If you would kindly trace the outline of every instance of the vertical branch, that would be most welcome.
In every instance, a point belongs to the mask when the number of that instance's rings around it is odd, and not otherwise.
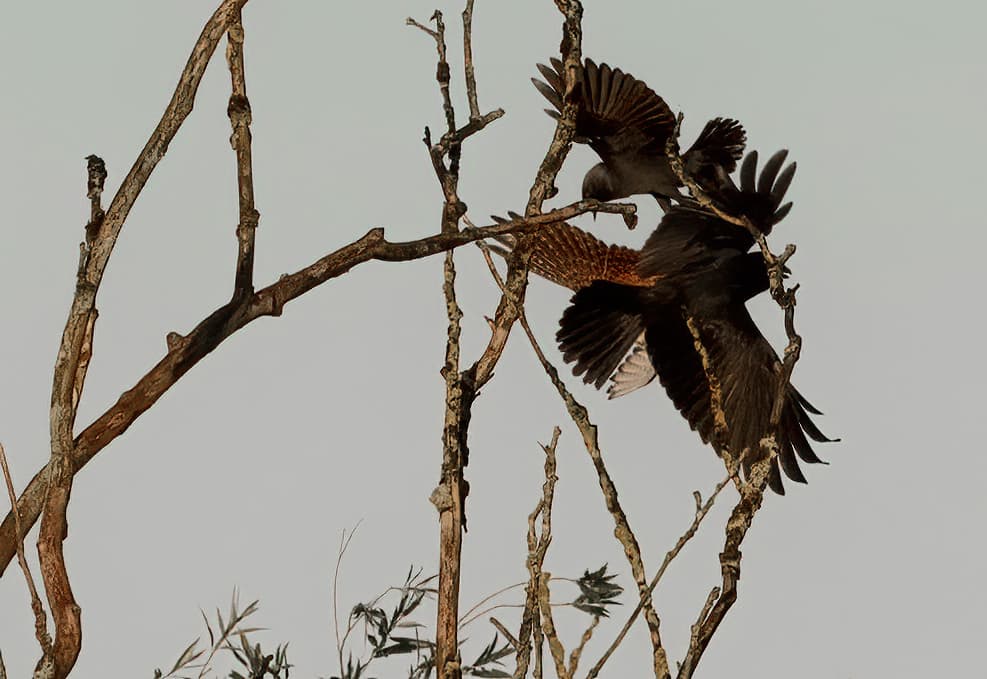
[[[436,650],[435,660],[438,679],[460,677],[460,664],[458,650],[458,619],[461,566],[462,535],[466,525],[465,504],[468,488],[464,473],[468,455],[466,439],[468,416],[462,409],[462,386],[459,372],[461,321],[462,313],[456,298],[455,285],[456,272],[452,252],[447,252],[444,260],[443,285],[448,323],[445,362],[442,371],[446,386],[445,415],[443,434],[443,460],[440,482],[437,491],[441,489],[444,502],[435,504],[440,513],[440,550]]]
[[[223,0],[204,27],[190,55],[173,95],[158,124],[104,213],[98,204],[105,172],[102,161],[94,156],[89,158],[89,181],[87,193],[93,202],[92,217],[87,228],[77,279],[76,289],[57,355],[53,381],[50,416],[52,454],[48,466],[33,479],[18,507],[24,520],[31,525],[50,503],[53,510],[59,501],[52,495],[66,494],[71,482],[64,479],[68,473],[64,461],[72,452],[72,432],[90,353],[96,311],[95,300],[107,264],[124,223],[149,178],[192,109],[195,96],[206,66],[233,16],[248,0]],[[47,546],[38,548],[54,558],[53,542],[62,531],[49,523]],[[1,560],[5,566],[13,553],[8,540],[0,546]],[[11,524],[9,514],[0,528],[8,536]]]
[[[242,21],[242,12],[238,10],[228,28],[226,57],[231,77],[231,92],[227,111],[232,129],[230,143],[236,154],[239,215],[239,221],[236,233],[238,244],[238,255],[236,268],[234,297],[243,297],[253,292],[253,277],[255,234],[259,221],[259,214],[255,207],[252,167],[251,136],[250,125],[252,121],[251,107],[246,92],[243,46],[244,42],[244,31]]]
[[[539,579],[538,600],[543,629],[548,640],[548,645],[555,667],[558,679],[569,679],[568,669],[565,662],[565,651],[556,631],[552,614],[548,581],[551,576],[549,572],[542,572]]]
[[[437,679],[460,679],[461,663],[458,648],[459,595],[461,572],[462,536],[466,526],[465,508],[468,486],[464,473],[468,460],[467,436],[469,417],[469,407],[464,408],[460,370],[460,344],[462,311],[458,304],[455,287],[456,271],[452,251],[446,253],[443,269],[443,289],[448,323],[444,364],[441,372],[446,386],[444,423],[442,436],[443,456],[439,483],[430,498],[439,513],[440,545],[435,660]],[[446,131],[439,143],[433,145],[430,132],[426,126],[424,139],[444,197],[441,228],[443,234],[459,232],[459,221],[467,209],[458,196],[459,173],[462,142],[466,135],[457,133],[455,113],[450,94],[451,73],[447,58],[444,21],[440,11],[436,9],[431,18],[437,27],[434,31],[409,18],[407,22],[432,36],[436,44],[437,56],[436,79],[439,85],[446,122]],[[449,165],[444,164],[446,154],[449,158]],[[470,39],[468,32],[464,39],[468,43]]]
[[[475,72],[472,55],[472,21],[474,0],[466,0],[466,5],[462,15],[464,31],[464,51],[465,75],[470,113],[470,119],[474,120],[480,117],[476,88]]]
[[[525,215],[530,217],[541,213],[544,201],[556,194],[554,182],[571,148],[574,135],[577,107],[572,97],[576,84],[577,72],[581,66],[582,6],[579,0],[556,0],[556,5],[564,17],[560,47],[565,67],[566,90],[563,108],[548,150],[538,169],[530,191]],[[524,302],[531,256],[532,238],[520,237],[508,261],[505,290],[495,312],[491,337],[485,350],[465,375],[468,398],[474,395],[490,378],[507,342],[511,329],[518,318]]]
[[[551,441],[547,446],[542,446],[546,456],[544,467],[545,481],[541,498],[528,518],[527,546],[528,550],[526,565],[529,575],[529,579],[526,590],[526,597],[518,639],[520,646],[516,655],[517,663],[513,678],[520,679],[526,676],[529,666],[533,639],[535,650],[535,676],[540,677],[542,673],[541,661],[542,631],[540,608],[543,568],[544,560],[552,538],[551,531],[551,512],[554,500],[554,489],[558,478],[556,472],[557,467],[556,452],[561,430],[555,426]],[[539,515],[542,519],[540,534],[536,527]]]
[[[98,216],[98,225],[91,221],[87,230],[73,299],[54,367],[50,411],[51,457],[48,469],[38,549],[42,576],[55,625],[53,652],[55,678],[65,677],[71,670],[81,648],[81,611],[73,596],[64,561],[63,543],[68,531],[66,516],[74,471],[72,463],[74,424],[92,344],[96,296],[115,243],[129,212],[153,170],[164,155],[168,144],[192,109],[192,103],[205,66],[231,18],[247,0],[224,0],[207,23],[186,66],[178,87],[160,122],[112,201],[105,215],[97,204],[105,170],[100,162],[90,159],[87,193],[94,202],[91,215]]]
[[[75,294],[55,364],[50,410],[51,455],[40,531],[37,545],[42,576],[55,627],[55,638],[50,653],[45,653],[45,659],[51,658],[55,677],[66,677],[74,665],[80,651],[82,641],[81,610],[74,598],[64,558],[63,543],[68,534],[67,509],[71,493],[74,472],[71,457],[74,450],[73,429],[92,352],[94,327],[98,312],[94,305],[98,280],[94,283],[90,275],[93,253],[101,248],[107,236],[104,226],[105,214],[101,205],[101,196],[107,174],[103,160],[91,154],[87,159],[87,195],[91,202],[91,215],[85,229],[85,241],[81,244]]]

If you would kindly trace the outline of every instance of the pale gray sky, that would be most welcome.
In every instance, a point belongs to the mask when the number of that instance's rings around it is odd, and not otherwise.
[[[806,344],[793,381],[826,415],[818,424],[844,441],[817,449],[832,465],[808,469],[809,485],[767,500],[745,545],[740,597],[702,662],[701,677],[737,673],[779,678],[973,676],[985,634],[983,449],[982,160],[987,152],[983,7],[972,2],[690,3],[586,0],[584,54],[629,70],[686,113],[685,142],[715,114],[743,120],[753,149],[789,148],[800,167],[790,193],[796,207],[772,240],[800,246],[791,266],[801,284],[797,321]],[[198,609],[225,605],[235,584],[245,600],[259,598],[266,641],[288,641],[298,677],[329,676],[335,668],[329,586],[340,530],[364,521],[341,571],[344,609],[401,580],[410,562],[436,568],[437,522],[428,497],[439,475],[444,325],[440,258],[408,264],[366,264],[241,331],[194,369],[76,479],[66,553],[86,632],[76,676],[150,676],[201,631]],[[47,458],[50,373],[71,295],[86,206],[84,157],[93,152],[105,158],[113,191],[154,127],[213,2],[100,0],[87,3],[10,3],[0,24],[0,202],[4,207],[0,271],[5,326],[0,343],[0,433],[20,488]],[[246,9],[248,93],[252,102],[258,230],[257,278],[263,285],[380,225],[392,239],[412,239],[438,229],[440,194],[420,138],[423,126],[442,127],[431,40],[403,24],[408,14],[424,21],[436,6],[422,2],[328,3],[254,1]],[[85,427],[164,354],[168,331],[184,332],[229,298],[235,257],[235,168],[229,137],[224,43],[206,74],[194,111],[150,181],[122,233],[101,290],[95,354],[78,422]],[[562,424],[554,540],[545,568],[563,576],[608,562],[625,587],[632,583],[584,449],[522,335],[514,335],[494,379],[477,402],[471,435],[469,532],[464,541],[463,603],[524,579],[524,522],[540,491],[543,442]],[[474,49],[481,107],[508,113],[464,149],[462,195],[474,220],[521,207],[553,128],[528,77],[558,48],[560,19],[552,2],[476,2]],[[656,386],[614,402],[569,379],[600,427],[601,444],[651,571],[690,520],[693,488],[708,492],[723,470]],[[671,657],[681,658],[690,625],[718,576],[717,558],[732,490],[665,579],[656,596]],[[0,645],[11,676],[26,676],[37,657],[23,579],[13,567],[0,582]],[[481,351],[498,294],[474,247],[459,253],[466,361]],[[556,362],[552,336],[569,294],[536,280],[528,293],[531,323]],[[609,666],[608,677],[648,676],[647,632],[638,626]],[[628,233],[617,218],[581,221],[605,238],[640,245],[657,221],[648,198],[638,230]],[[581,175],[596,158],[579,147],[560,177],[556,207],[577,197]],[[593,662],[630,612],[627,604],[600,627],[586,655]],[[762,329],[780,339],[781,315],[765,298],[753,304]],[[458,60],[460,3],[442,3]],[[562,613],[564,642],[573,645],[586,616]],[[492,634],[477,622],[468,657]],[[380,676],[399,676],[405,659],[379,668]],[[457,67],[454,93],[462,118],[466,108]]]

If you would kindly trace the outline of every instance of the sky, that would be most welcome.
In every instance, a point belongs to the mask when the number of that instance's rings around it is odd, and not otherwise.
[[[973,674],[985,633],[983,451],[983,223],[987,55],[980,35],[987,9],[970,2],[650,2],[585,0],[584,54],[640,76],[686,118],[682,138],[687,145],[711,116],[735,116],[762,154],[788,147],[799,168],[789,194],[796,207],[770,238],[775,250],[796,242],[792,279],[800,284],[796,322],[805,344],[792,381],[825,415],[816,422],[841,442],[816,447],[830,465],[807,468],[808,484],[768,498],[744,544],[739,598],[701,662],[698,677],[756,673],[766,679]],[[65,557],[83,615],[84,645],[74,676],[150,676],[204,631],[198,610],[227,605],[233,588],[261,605],[254,621],[266,646],[289,640],[294,677],[337,674],[331,587],[341,532],[360,524],[339,574],[339,614],[402,581],[411,563],[435,571],[439,525],[428,498],[440,475],[445,321],[439,257],[411,263],[367,263],[288,304],[282,317],[260,319],[224,342],[77,476]],[[0,161],[2,332],[0,336],[0,434],[18,489],[48,460],[48,404],[53,362],[71,298],[85,220],[85,155],[96,153],[107,161],[107,201],[154,128],[212,4],[186,0],[156,3],[98,0],[88,3],[15,3],[0,23]],[[263,286],[381,225],[391,240],[412,240],[438,231],[442,198],[421,140],[423,126],[443,127],[432,41],[403,22],[430,17],[434,3],[255,2],[245,8],[247,88],[253,111],[254,176],[258,211],[256,279]],[[186,332],[230,297],[236,253],[235,159],[230,147],[224,41],[206,72],[194,110],[144,190],[122,232],[100,291],[94,355],[78,420],[85,428],[165,353],[167,332]],[[522,334],[515,333],[475,408],[470,437],[468,532],[463,541],[463,607],[525,578],[525,520],[540,495],[543,455],[539,446],[561,425],[554,534],[545,569],[568,578],[607,563],[624,587],[634,586],[580,438]],[[461,193],[474,222],[522,208],[554,127],[528,78],[558,49],[561,19],[552,2],[476,2],[474,52],[481,109],[508,112],[464,147]],[[600,444],[651,573],[691,520],[694,489],[706,495],[724,471],[656,385],[612,402],[562,371],[600,429]],[[692,623],[719,574],[722,526],[736,496],[729,488],[656,592],[669,657],[681,660]],[[457,254],[465,364],[481,353],[499,294],[476,247]],[[0,579],[0,648],[10,676],[27,676],[38,657],[26,588],[17,567]],[[535,332],[558,366],[553,334],[570,293],[534,279],[526,306]],[[640,246],[658,221],[657,207],[647,197],[634,232],[613,215],[575,220],[606,240]],[[602,676],[649,676],[648,631],[638,624]],[[596,160],[588,148],[575,148],[559,178],[555,208],[577,199],[582,175]],[[466,120],[457,2],[446,3],[455,104]],[[586,652],[583,673],[613,639],[635,602],[627,593],[622,607],[600,625]],[[766,294],[749,305],[761,328],[778,345],[783,339],[782,316]],[[556,613],[564,645],[571,649],[589,618],[569,608]],[[468,660],[493,636],[483,621],[466,628]],[[407,659],[376,665],[378,676],[401,676]],[[577,595],[562,581],[552,591],[561,603]],[[495,612],[514,628],[517,608]]]

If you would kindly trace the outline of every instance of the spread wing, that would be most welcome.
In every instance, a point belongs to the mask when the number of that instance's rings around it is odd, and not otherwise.
[[[716,181],[715,168],[721,168],[727,174],[732,173],[736,168],[738,160],[742,157],[746,142],[746,133],[742,125],[734,119],[718,117],[707,122],[697,139],[683,156],[686,168],[689,174],[704,184]]]
[[[619,156],[664,156],[666,142],[675,129],[675,117],[665,101],[643,82],[617,68],[613,68],[604,63],[599,65],[587,58],[581,71],[578,91],[579,105],[576,122],[576,141],[588,143],[608,166]],[[564,89],[563,64],[559,59],[551,59],[551,67],[538,63],[538,68],[545,81],[531,79],[535,86],[555,109],[545,111],[556,120],[562,111]]]
[[[642,276],[638,273],[640,257],[639,251],[621,245],[609,245],[584,230],[564,222],[546,225],[537,231],[531,259],[531,271],[544,278],[572,290],[579,290],[598,280],[608,281],[636,287],[648,287],[657,280],[658,276]],[[513,247],[514,239],[510,236],[498,239],[509,247]],[[494,216],[494,220],[502,224],[508,220]]]
[[[708,310],[693,319],[719,388],[718,397],[727,426],[727,445],[734,455],[749,448],[744,466],[745,472],[760,453],[760,440],[769,433],[770,418],[777,387],[777,377],[780,363],[773,349],[757,328],[743,303],[723,307],[722,314],[710,314]],[[705,443],[715,438],[714,412],[711,403],[711,387],[693,336],[686,322],[687,311],[672,304],[650,309],[647,321],[646,342],[661,383],[677,408]],[[785,493],[778,467],[793,481],[806,482],[798,461],[820,463],[807,438],[820,442],[829,441],[810,419],[809,412],[818,413],[793,387],[789,386],[782,414],[778,440],[780,454],[769,476],[769,485],[776,493]]]

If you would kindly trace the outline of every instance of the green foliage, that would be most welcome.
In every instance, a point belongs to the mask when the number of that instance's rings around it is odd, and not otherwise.
[[[242,627],[243,620],[257,612],[259,602],[255,600],[240,611],[238,600],[238,592],[234,589],[229,612],[225,620],[221,610],[216,609],[215,630],[204,611],[200,611],[209,637],[209,646],[199,649],[200,636],[184,649],[167,674],[156,668],[153,679],[193,679],[192,671],[198,670],[195,678],[200,679],[215,673],[212,662],[217,652],[222,650],[230,653],[246,672],[246,674],[233,670],[228,679],[288,679],[290,666],[286,654],[287,644],[279,645],[273,654],[266,654],[259,644],[250,644],[249,635],[262,629],[258,627]],[[235,637],[239,642],[239,647],[235,646],[231,640]]]
[[[580,596],[571,603],[574,607],[591,615],[601,617],[609,617],[607,607],[613,605],[621,605],[615,598],[623,592],[623,588],[612,581],[617,574],[606,575],[607,563],[600,568],[592,572],[586,570],[581,578],[577,582],[581,592]]]
[[[362,622],[366,641],[370,646],[370,652],[365,660],[354,660],[352,653],[348,656],[346,664],[342,669],[341,676],[336,676],[331,679],[373,679],[365,674],[370,664],[378,658],[402,654],[427,652],[430,658],[434,649],[434,641],[400,633],[400,630],[416,630],[424,626],[409,619],[427,597],[434,597],[436,589],[430,585],[438,576],[422,577],[422,571],[411,566],[402,586],[390,589],[370,603],[361,603],[354,606],[349,615],[349,630]],[[385,593],[399,591],[399,599],[390,612],[378,605]]]

